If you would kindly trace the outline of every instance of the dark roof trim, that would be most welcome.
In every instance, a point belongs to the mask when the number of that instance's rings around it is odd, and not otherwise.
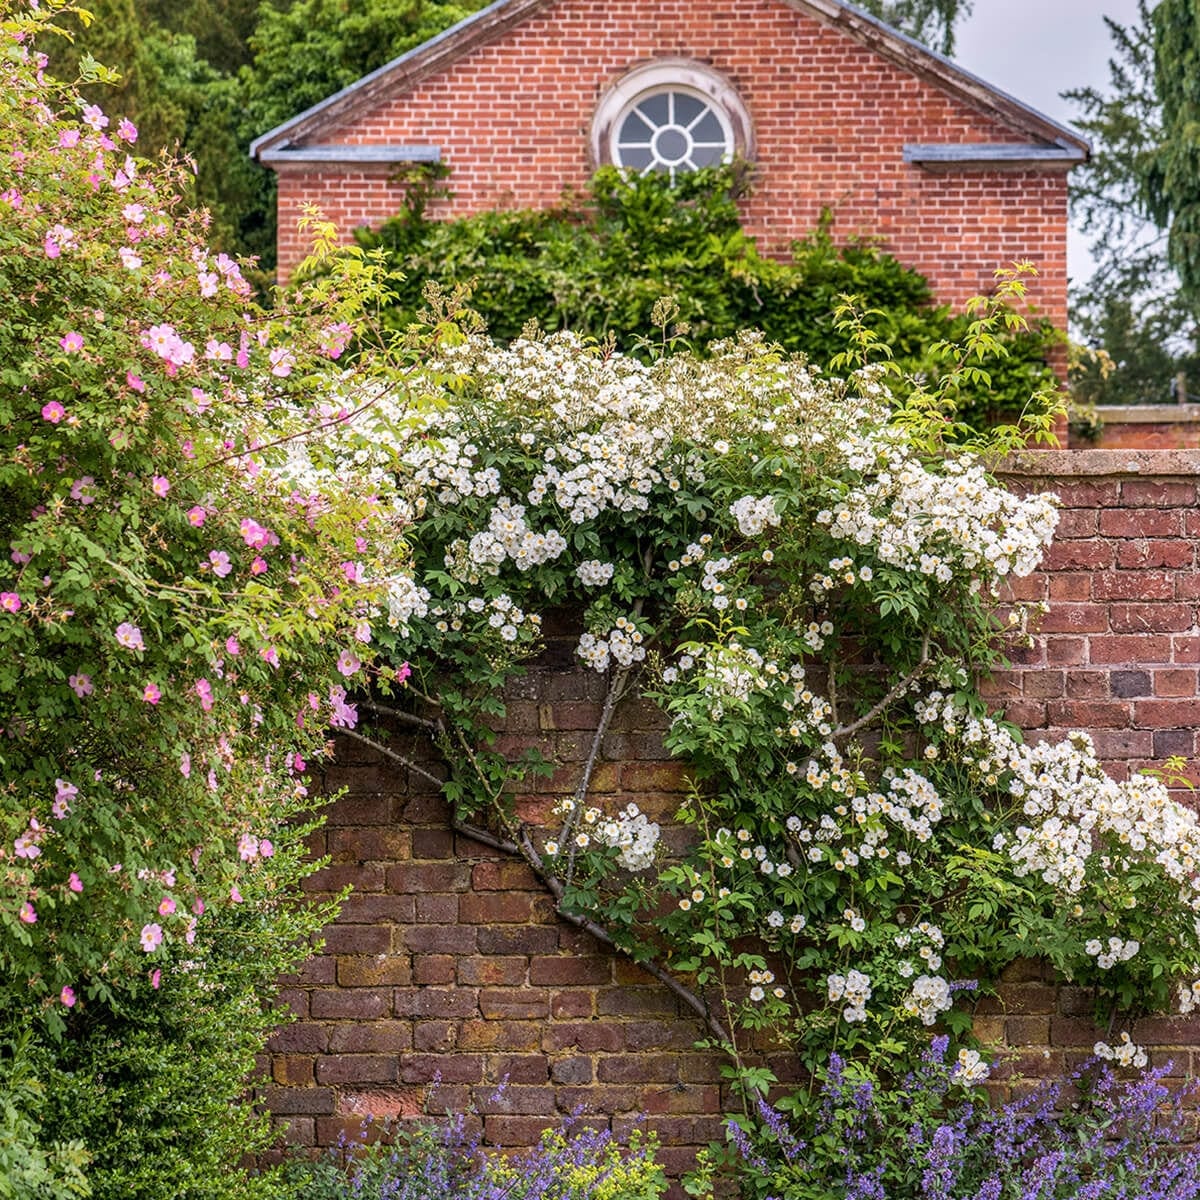
[[[935,170],[979,165],[1018,168],[1067,169],[1086,160],[1086,153],[1077,147],[1063,146],[996,144],[908,144],[903,147],[903,161]]]
[[[267,165],[298,163],[377,164],[408,163],[431,163],[441,161],[441,150],[439,146],[419,145],[334,144],[330,145],[310,145],[296,148],[264,149],[258,160]]]
[[[554,0],[495,0],[492,4],[254,140],[250,147],[251,157],[267,163],[271,151],[292,147],[413,86],[551,4]],[[1079,150],[1083,161],[1090,153],[1090,143],[1076,131],[1057,122],[993,86],[845,0],[781,0],[789,6],[836,27],[885,59],[949,92],[973,108],[1036,140]]]

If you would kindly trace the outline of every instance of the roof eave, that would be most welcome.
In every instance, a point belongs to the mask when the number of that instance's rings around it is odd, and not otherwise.
[[[976,144],[945,143],[941,144],[906,144],[903,148],[903,161],[934,172],[968,169],[1066,171],[1086,161],[1086,153],[1077,147],[1059,144],[1048,146],[1043,144],[1025,145],[992,143]]]

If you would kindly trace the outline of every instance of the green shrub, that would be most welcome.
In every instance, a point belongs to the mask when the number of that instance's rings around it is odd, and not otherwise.
[[[545,331],[565,329],[599,339],[612,334],[621,350],[639,353],[655,302],[669,294],[679,307],[674,321],[698,350],[749,327],[761,330],[772,343],[826,364],[846,349],[836,312],[845,296],[856,297],[869,329],[889,350],[903,373],[929,378],[940,372],[931,347],[963,338],[972,319],[936,304],[927,280],[866,239],[836,246],[825,225],[794,243],[789,263],[764,257],[742,226],[737,200],[745,185],[741,171],[726,167],[681,175],[673,184],[660,175],[630,177],[611,167],[598,171],[586,197],[568,198],[555,209],[490,211],[456,221],[427,220],[427,202],[439,192],[436,179],[410,181],[408,207],[376,231],[355,231],[361,247],[380,250],[405,277],[393,285],[387,319],[398,329],[410,325],[424,308],[423,289],[429,279],[445,285],[470,285],[470,301],[498,342],[513,340],[532,319]],[[1006,335],[1007,357],[989,365],[987,385],[963,389],[959,416],[976,425],[1021,411],[1038,386],[1054,378],[1045,359],[1057,336],[1047,321],[1034,320],[1029,329]]]

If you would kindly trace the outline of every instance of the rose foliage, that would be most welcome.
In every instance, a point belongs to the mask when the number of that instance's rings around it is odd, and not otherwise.
[[[373,624],[402,551],[394,511],[352,479],[300,486],[284,470],[296,448],[341,419],[341,357],[355,326],[362,349],[357,370],[381,394],[401,385],[403,358],[369,342],[373,270],[354,257],[318,287],[269,312],[254,305],[237,263],[206,248],[203,221],[182,207],[176,166],[137,158],[137,129],[48,78],[39,45],[53,14],[10,2],[0,5],[0,47],[6,82],[0,102],[0,434],[0,1035],[31,1032],[0,1056],[0,1089],[28,1128],[40,1118],[59,1148],[17,1154],[46,1168],[20,1195],[46,1195],[79,1166],[77,1136],[91,1152],[95,1194],[234,1197],[244,1177],[233,1169],[262,1131],[239,1095],[270,1025],[274,983],[332,912],[296,902],[315,805],[306,788],[307,763],[324,755],[330,727],[355,720],[346,696],[375,647]]]

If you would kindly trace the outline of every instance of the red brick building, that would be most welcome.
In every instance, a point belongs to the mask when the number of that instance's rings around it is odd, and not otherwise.
[[[1041,274],[1030,296],[1058,326],[1066,323],[1067,171],[1089,154],[1086,140],[841,0],[603,0],[500,0],[256,140],[251,153],[279,174],[279,267],[285,277],[305,252],[296,226],[304,204],[315,204],[344,231],[381,222],[398,211],[403,185],[394,180],[397,166],[438,160],[449,166],[453,198],[436,206],[435,215],[462,215],[495,206],[542,206],[557,201],[565,187],[582,187],[598,164],[615,162],[635,170],[685,170],[736,154],[757,164],[756,187],[744,206],[748,227],[767,252],[782,253],[829,210],[835,236],[869,235],[929,278],[941,299],[956,304],[988,288],[995,268],[1028,258]]]

